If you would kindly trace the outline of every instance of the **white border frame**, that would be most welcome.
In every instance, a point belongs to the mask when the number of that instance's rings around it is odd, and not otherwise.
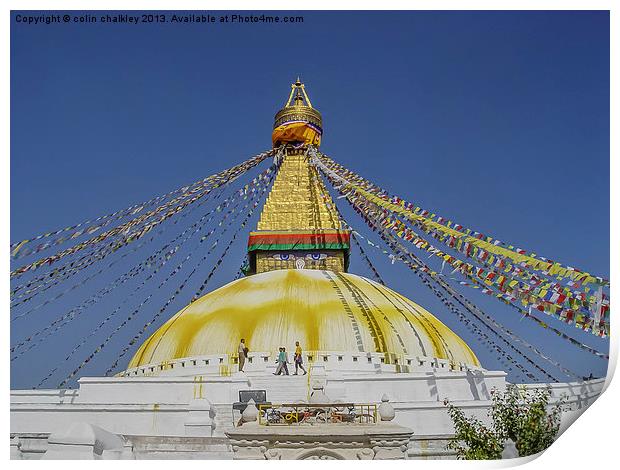
[[[611,321],[613,330],[610,347],[610,369],[607,376],[607,390],[599,400],[588,410],[545,452],[539,458],[527,458],[508,461],[480,462],[448,461],[381,462],[382,468],[418,465],[427,468],[501,468],[530,462],[528,468],[573,468],[582,467],[605,468],[615,455],[617,425],[620,414],[617,403],[620,398],[620,387],[616,381],[610,382],[616,367],[618,352],[618,341],[615,335],[615,322]],[[251,1],[234,0],[228,1],[216,0],[207,2],[195,0],[134,0],[130,1],[64,0],[47,1],[39,0],[9,0],[2,3],[0,31],[5,40],[1,42],[0,61],[5,67],[1,79],[0,103],[4,111],[0,134],[0,142],[5,142],[0,177],[2,192],[2,219],[9,222],[10,194],[10,148],[9,133],[10,111],[9,65],[10,49],[10,10],[251,10],[258,11],[299,9],[304,10],[349,10],[352,3],[340,0],[316,0],[312,2],[295,2],[280,0]],[[618,34],[620,3],[612,0],[494,0],[451,0],[439,1],[423,0],[370,2],[369,0],[358,0],[353,6],[366,10],[610,10],[610,40],[611,80],[610,155],[618,155],[618,137],[620,133],[618,122],[618,96],[614,84],[620,83],[618,47]],[[612,295],[615,299],[615,275],[618,269],[618,250],[620,246],[618,234],[618,187],[611,183],[611,242],[610,252]],[[5,444],[0,450],[8,461],[9,411],[7,405],[4,410],[4,428]],[[68,468],[82,468],[87,462],[47,462],[45,466]],[[618,162],[610,158],[610,182],[618,182]],[[216,465],[223,468],[246,467],[248,463],[218,461]],[[3,328],[1,350],[9,351],[9,328]],[[8,323],[9,300],[7,287],[3,303],[4,317]],[[280,466],[315,465],[304,461],[271,463]],[[4,230],[1,235],[0,246],[9,247],[9,230]],[[202,461],[183,461],[183,465],[199,468],[206,464]],[[5,255],[2,259],[3,272],[9,273],[9,257]],[[9,372],[2,375],[4,390],[9,391]],[[149,466],[164,468],[168,465],[160,461],[148,461]],[[136,462],[114,462],[126,468],[140,464]],[[346,466],[374,464],[358,462],[345,462]],[[251,461],[252,466],[262,466],[267,462]],[[11,465],[28,465],[27,462],[11,461]],[[322,465],[343,465],[343,462],[326,462]],[[5,358],[8,367],[8,353]]]

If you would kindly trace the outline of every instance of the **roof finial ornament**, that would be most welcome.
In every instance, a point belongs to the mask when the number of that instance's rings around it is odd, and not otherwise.
[[[313,107],[304,86],[298,74],[296,81],[291,84],[291,90],[287,101],[282,109],[275,115],[274,131],[272,135],[272,141],[275,149],[283,144],[289,143],[295,145],[314,145],[318,147],[320,145],[322,133],[322,119],[321,114]]]

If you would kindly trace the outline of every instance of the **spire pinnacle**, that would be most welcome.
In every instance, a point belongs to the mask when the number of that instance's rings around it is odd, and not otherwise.
[[[295,82],[291,84],[291,92],[287,101],[284,107],[297,106],[304,106],[312,108],[312,105],[307,94],[305,89],[305,85],[301,81],[299,75]]]

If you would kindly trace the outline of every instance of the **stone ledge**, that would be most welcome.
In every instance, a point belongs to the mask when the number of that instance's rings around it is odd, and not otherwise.
[[[230,438],[235,460],[265,459],[270,460],[324,459],[361,460],[405,459],[409,441],[413,432],[408,428],[394,424],[382,423],[371,425],[339,424],[330,424],[310,426],[262,426],[255,423],[248,423],[225,434]]]

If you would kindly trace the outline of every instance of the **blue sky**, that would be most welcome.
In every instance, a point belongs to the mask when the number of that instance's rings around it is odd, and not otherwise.
[[[251,24],[27,25],[11,22],[11,241],[18,240],[129,206],[221,170],[269,147],[273,115],[286,99],[290,82],[299,74],[305,82],[314,105],[323,113],[325,132],[322,150],[339,162],[392,192],[464,225],[598,275],[609,277],[609,17],[607,12],[307,12],[303,24]],[[118,305],[120,297],[111,298],[13,363],[12,387],[28,387],[64,359],[63,348],[71,350],[75,337],[90,331],[101,315]],[[474,291],[463,291],[505,325],[582,375],[604,375],[606,363],[569,345]],[[488,369],[500,365],[409,272],[374,255],[373,259],[389,286],[427,307],[467,340]],[[12,325],[12,344],[88,296],[88,290],[49,310],[43,309]],[[84,369],[86,375],[101,374],[132,335],[131,327]],[[245,238],[241,236],[227,263],[213,280],[214,288],[233,278],[244,253]],[[545,317],[550,323],[595,347],[607,349],[607,342]],[[354,249],[351,272],[370,275]],[[186,304],[189,296],[171,306],[159,323]],[[99,343],[95,339],[75,356],[81,359]],[[361,221],[348,215],[350,224],[364,228]],[[145,307],[144,320],[159,306]],[[19,365],[28,364],[35,369],[25,373]],[[135,330],[145,322],[135,319]]]

